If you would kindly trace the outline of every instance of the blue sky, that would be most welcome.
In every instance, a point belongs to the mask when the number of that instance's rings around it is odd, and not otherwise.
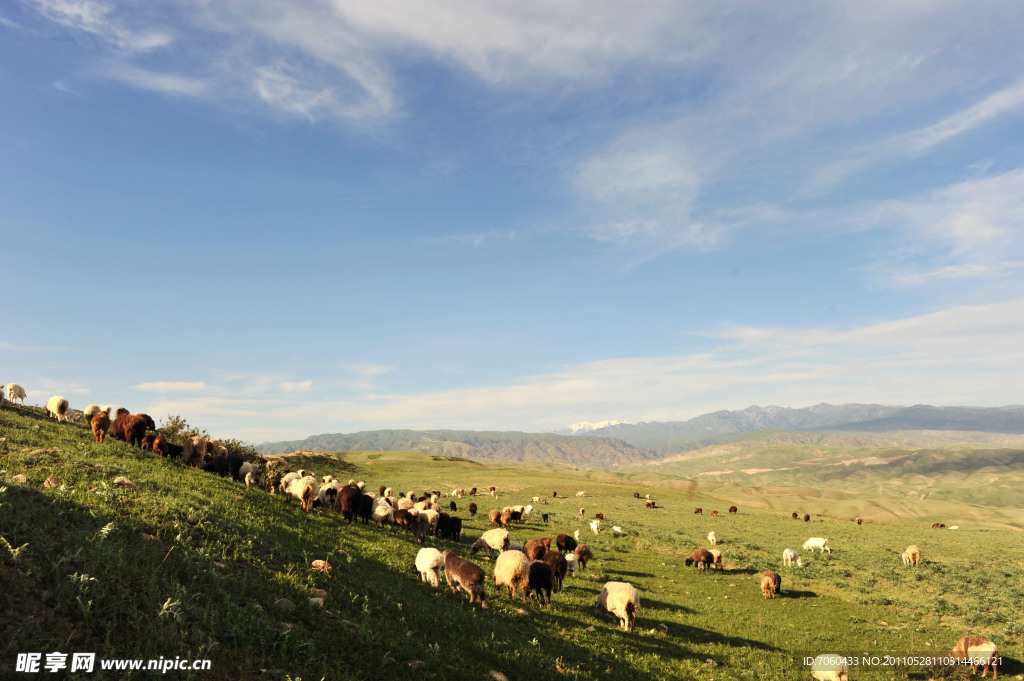
[[[587,2],[203,1],[17,0],[0,5],[0,235],[4,285],[0,306],[0,380],[21,383],[34,404],[61,393],[76,407],[110,402],[155,415],[180,414],[215,435],[257,441],[380,428],[553,429],[581,420],[673,420],[753,404],[804,407],[821,401],[993,406],[1019,403],[1024,374],[1024,4],[1013,2]]]

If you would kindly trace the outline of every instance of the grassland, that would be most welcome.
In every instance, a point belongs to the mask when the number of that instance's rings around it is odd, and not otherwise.
[[[704,488],[667,487],[673,476],[664,472],[654,488],[611,472],[556,465],[497,464],[411,452],[349,452],[292,457],[290,465],[405,491],[497,486],[500,498],[477,498],[481,513],[472,519],[456,498],[465,526],[461,543],[430,542],[468,556],[469,543],[485,529],[487,509],[543,498],[532,518],[512,532],[518,540],[588,529],[576,512],[581,505],[625,529],[626,537],[586,536],[596,556],[587,571],[569,580],[550,608],[510,601],[488,588],[489,610],[470,608],[465,597],[421,584],[412,567],[418,546],[402,532],[343,522],[337,515],[316,510],[308,515],[282,498],[159,459],[115,441],[96,446],[84,428],[43,420],[35,410],[0,410],[0,489],[0,677],[10,676],[17,652],[94,651],[105,658],[211,658],[211,672],[169,672],[170,677],[194,679],[363,679],[402,676],[431,679],[487,679],[493,670],[511,679],[809,679],[799,659],[827,651],[853,655],[944,654],[965,632],[989,637],[1000,646],[1006,678],[1020,674],[1024,551],[1019,532],[1001,529],[930,530],[925,523],[879,519],[866,509],[861,527],[841,513],[821,514],[808,507],[756,508],[754,494],[710,495]],[[605,580],[631,581],[642,593],[637,629],[631,634],[594,615],[591,605]],[[969,678],[964,670],[880,665],[854,668],[852,679]],[[700,575],[682,563],[692,550],[705,545],[708,530],[718,533],[726,569],[722,575]],[[804,568],[781,568],[783,548],[797,549],[809,535],[827,537],[834,553],[804,556]],[[782,597],[766,601],[758,589],[757,574],[770,566],[783,576]],[[926,561],[916,569],[903,567],[898,555],[911,542],[920,545]],[[130,478],[138,488],[126,491],[111,484],[118,474]],[[815,513],[810,524],[789,519],[790,509]],[[295,611],[279,613],[273,604],[282,597],[297,603]],[[659,508],[648,510],[632,496],[651,493]],[[329,559],[330,575],[309,569],[315,559]],[[693,515],[694,506],[724,511],[719,517]],[[323,608],[308,603],[320,588],[326,594]],[[99,672],[64,678],[128,678]],[[60,478],[63,487],[44,488],[48,477]],[[731,501],[741,507],[736,516],[723,513]],[[475,558],[490,575],[490,562]]]

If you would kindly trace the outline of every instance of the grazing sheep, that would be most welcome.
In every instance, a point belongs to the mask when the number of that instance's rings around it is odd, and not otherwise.
[[[512,521],[512,511],[503,511],[500,517],[500,523],[502,527],[507,528],[511,525]]]
[[[910,555],[908,553],[904,552],[901,555],[901,557],[902,561],[905,566],[910,565],[911,561]]]
[[[7,400],[13,403],[17,400],[20,400],[22,406],[24,406],[24,400],[27,396],[27,395],[24,389],[21,385],[14,383],[10,383],[6,385],[7,391]],[[0,385],[0,389],[4,388]]]
[[[320,488],[317,499],[320,506],[331,510],[340,510],[340,505],[338,499],[339,494],[343,486],[337,479],[326,476],[329,478]]]
[[[540,497],[538,496],[533,496],[532,499],[533,503],[539,503],[540,501]]]
[[[147,422],[142,416],[136,415],[128,415],[123,418],[122,425],[120,430],[123,436],[125,441],[134,446],[141,446],[147,430]]]
[[[596,535],[600,535],[600,531],[601,521],[596,519],[591,521],[589,525],[592,532]]]
[[[598,520],[604,520],[604,514],[602,513],[598,513],[596,514],[595,514],[594,518]]]
[[[781,578],[775,571],[767,570],[761,574],[761,589],[765,599],[770,596],[774,599],[776,594],[781,592]]]
[[[142,417],[146,421],[147,430],[156,430],[156,426],[155,422],[152,417],[147,414],[143,413],[138,413],[135,415]],[[227,455],[228,453],[226,448],[222,448],[225,450],[223,451],[218,450],[217,454],[223,455]]]
[[[556,551],[548,551],[544,556],[542,560],[551,567],[554,580],[554,589],[556,593],[561,591],[564,579],[568,570],[568,564],[566,556],[560,552]]]
[[[557,498],[557,491],[553,491],[552,493],[552,497],[555,498]]]
[[[477,505],[475,502],[471,502],[468,506],[468,510],[471,516],[472,517],[476,517],[475,516],[477,512]]]
[[[103,411],[93,415],[90,421],[90,425],[95,438],[96,443],[102,443],[111,425],[108,412]]]
[[[61,396],[52,396],[47,402],[44,411],[46,416],[55,418],[58,422],[63,421],[70,421],[70,410],[68,400]]]
[[[510,512],[510,522],[517,523],[521,522],[523,516],[521,512],[514,510]]]
[[[261,470],[258,464],[246,461],[240,466],[238,474],[241,479],[245,482],[247,487],[249,487],[258,482]]]
[[[581,544],[576,547],[574,552],[581,569],[586,569],[587,564],[593,557],[592,552],[586,544]]]
[[[964,636],[956,643],[951,652],[952,657],[956,659],[957,663],[969,663],[973,674],[979,666],[983,668],[982,678],[986,677],[989,666],[993,669],[993,679],[997,678],[998,671],[997,666],[999,659],[997,646],[987,639],[970,636]]]
[[[528,582],[530,591],[536,594],[541,603],[545,603],[545,593],[547,607],[551,606],[551,596],[554,580],[554,576],[552,567],[542,560],[534,560],[529,564]]]
[[[798,552],[788,548],[783,551],[782,557],[784,566],[791,568],[794,562],[798,566],[802,567],[802,562]]]
[[[372,511],[372,518],[376,523],[378,527],[387,524],[389,525],[394,524],[394,508],[386,498],[375,500]],[[428,518],[427,522],[431,527],[432,531],[436,531],[436,517],[432,523]],[[362,495],[360,490],[360,505],[361,503]],[[360,489],[355,487],[357,491]]]
[[[307,513],[312,510],[314,500],[317,498],[319,491],[319,485],[315,477],[311,476],[303,476],[290,480],[285,492],[289,499],[295,499],[300,502],[302,509]]]
[[[711,515],[714,517],[718,516],[719,514],[717,510],[712,510]]]
[[[510,540],[508,530],[498,528],[484,532],[478,540],[471,545],[471,555],[484,548],[488,549],[490,554],[499,553],[508,550]]]
[[[352,523],[360,512],[362,503],[362,495],[358,487],[352,484],[346,484],[338,490],[335,502],[342,513],[345,520]]]
[[[934,529],[938,529],[945,528],[945,527],[944,523],[938,522],[934,523],[933,522],[932,528]]]
[[[428,583],[435,588],[439,586],[440,571],[444,566],[444,559],[440,551],[434,548],[421,548],[417,554],[415,561],[415,565],[417,570],[420,574],[422,581]]]
[[[430,525],[430,534],[433,536],[437,536],[437,532],[440,519],[440,513],[432,509],[428,509],[420,512],[420,518],[425,518]]]
[[[445,578],[449,585],[453,594],[457,594],[460,587],[469,594],[471,605],[479,598],[482,610],[487,608],[484,589],[485,572],[479,567],[470,561],[457,557],[452,551],[448,550],[443,553],[445,572]]]
[[[449,520],[448,529],[448,534],[447,538],[458,543],[460,541],[462,528],[462,519],[458,516],[451,516]]]
[[[470,490],[469,495],[472,496],[476,496],[477,494],[477,489],[478,488],[474,487]]]
[[[556,545],[561,552],[568,553],[574,551],[578,543],[575,539],[565,534],[558,534],[556,537]]]
[[[703,509],[700,507],[696,507],[698,508],[695,508],[694,514],[703,514]]]
[[[141,448],[147,451],[151,451],[154,440],[155,442],[156,434],[152,433],[148,433],[142,438]]]
[[[541,514],[542,521],[546,524],[549,522],[549,514],[545,513]]]
[[[95,404],[89,404],[82,412],[82,414],[86,423],[91,423],[92,417],[104,410],[99,405]],[[109,411],[108,416],[109,418]]]
[[[449,505],[449,507],[451,512],[455,512],[458,510],[457,505],[455,501],[451,501]]]
[[[410,511],[414,509],[414,502],[410,498],[403,496],[398,500],[397,505],[398,510],[405,510]],[[392,497],[382,497],[391,499]]]
[[[577,542],[577,544],[580,540],[580,534],[579,530],[575,530],[574,533],[574,538]]]
[[[909,558],[911,564],[915,566],[919,564],[921,557],[921,551],[917,545],[911,545],[907,547],[905,553]]]
[[[586,510],[583,506],[578,509],[578,513],[580,518],[584,518],[585,516]]]
[[[819,681],[848,681],[848,675],[849,671],[846,659],[838,654],[817,655],[812,664],[812,679]]]
[[[641,498],[641,496],[639,492],[634,492],[634,495],[633,493],[634,498],[639,499]]]
[[[567,553],[563,555],[566,562],[567,574],[569,576],[575,576],[576,571],[578,567],[578,559],[574,553]]]
[[[159,457],[170,457],[170,450],[168,440],[162,435],[157,435],[153,442],[152,452]]]
[[[717,535],[714,531],[710,531],[708,535],[708,540],[712,546],[715,546],[717,542]]]
[[[715,549],[710,549],[708,550],[712,557],[712,561],[709,567],[713,570],[717,570],[720,574],[723,569],[722,556],[721,550]]]
[[[509,598],[514,599],[517,588],[521,593],[522,600],[525,604],[529,589],[530,562],[526,554],[517,550],[506,550],[499,555],[495,563],[493,578],[494,589],[507,588]]]
[[[697,549],[692,553],[690,557],[685,560],[686,567],[697,566],[697,571],[703,574],[708,566],[713,566],[714,562],[714,556],[708,549]]]
[[[617,618],[621,627],[628,631],[633,631],[637,612],[639,608],[639,594],[637,590],[632,584],[625,582],[606,582],[594,605],[596,614],[600,616],[605,613],[610,613]]]
[[[491,525],[498,528],[501,524],[500,519],[501,515],[501,511],[497,509],[492,509],[489,513],[489,520]]]
[[[624,535],[624,530],[619,526],[613,526],[612,528],[613,536],[616,537],[620,537]]]
[[[794,519],[799,519],[799,516],[797,512],[793,512],[790,516]]]
[[[857,525],[861,525],[863,521],[861,517],[857,517],[854,521]]]
[[[653,509],[657,506],[655,506],[655,502],[650,500],[646,500],[648,501],[645,501],[645,508],[652,509]]]
[[[805,513],[803,517],[804,522],[809,522],[810,518],[810,515]]]
[[[738,513],[738,508],[735,506],[730,506],[728,510],[729,513]]]
[[[576,497],[580,497],[581,498],[586,496],[585,491],[579,491],[576,493]]]
[[[401,529],[408,531],[412,529],[413,522],[413,518],[408,510],[400,509],[394,512],[394,524]]]
[[[818,549],[823,554],[826,550],[831,555],[831,550],[827,543],[827,539],[818,537],[810,538],[803,544],[803,550],[813,552],[813,549]]]
[[[531,560],[542,560],[547,549],[542,541],[538,539],[531,539],[526,542],[524,550],[525,555]]]
[[[186,438],[183,444],[183,453],[186,464],[193,468],[198,468],[205,458],[206,452],[206,441],[197,435],[190,438]],[[118,434],[117,429],[119,422],[122,428],[120,439],[127,439],[127,435],[123,432],[123,428],[127,421],[129,414],[124,414],[117,417],[112,428],[112,432],[117,438]]]

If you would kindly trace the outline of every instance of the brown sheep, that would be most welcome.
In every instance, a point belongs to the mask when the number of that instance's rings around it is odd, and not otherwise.
[[[714,516],[718,516],[719,514],[717,510],[712,510],[711,515]]]
[[[581,570],[585,569],[588,561],[592,560],[593,556],[591,551],[586,544],[581,544],[576,547],[574,552],[576,556],[581,569]]]
[[[102,411],[92,417],[90,425],[95,437],[96,443],[102,443],[111,425],[108,412]]]
[[[147,451],[151,451],[153,443],[157,435],[152,433],[148,433],[143,437],[141,445],[142,449]]]
[[[774,599],[776,594],[781,592],[781,577],[775,572],[767,569],[761,576],[761,589],[765,599],[770,596]]]
[[[507,528],[511,526],[512,520],[512,511],[503,511],[500,516],[500,522],[501,526]]]
[[[810,518],[811,518],[810,515],[805,513],[803,517],[804,522],[809,522]]]
[[[797,512],[793,512],[790,516],[794,519],[799,519],[799,515]]]
[[[160,457],[169,457],[170,452],[166,438],[162,435],[157,435],[154,439],[152,447],[152,450],[154,454]]]
[[[736,513],[738,512],[738,508],[735,506],[730,506],[728,510],[729,513]]]
[[[573,552],[577,547],[577,541],[571,536],[564,534],[558,534],[556,537],[556,545],[561,552]]]
[[[553,491],[552,493],[552,497],[555,498],[557,498],[557,491]]]
[[[471,502],[468,506],[468,510],[470,514],[474,517],[477,512],[477,505],[475,502]]]
[[[863,521],[861,517],[857,517],[854,522],[858,525],[861,525]]]
[[[156,425],[154,420],[148,414],[142,413],[137,413],[136,415],[144,418],[148,430],[156,430]]]
[[[699,572],[703,573],[708,566],[712,566],[714,563],[714,556],[706,549],[697,549],[692,553],[690,557],[685,560],[685,565],[688,567],[696,565]]]
[[[938,523],[933,523],[932,528],[935,529],[945,528],[945,527],[944,523],[942,523],[936,522]]]
[[[346,484],[337,492],[336,502],[346,521],[351,524],[360,513],[362,505],[362,493],[358,486],[353,484]]]
[[[697,507],[694,512],[694,514],[703,514],[703,510],[701,507]]]
[[[641,498],[641,496],[639,492],[634,492],[634,498],[639,499]]]
[[[539,541],[543,544],[546,551],[550,551],[551,541],[551,539],[547,537],[542,537]]]
[[[529,570],[529,578],[528,582],[531,595],[536,594],[541,603],[545,603],[545,593],[547,607],[551,607],[551,595],[553,587],[554,577],[552,567],[545,562],[538,560],[534,560],[530,563]]]
[[[460,587],[469,594],[471,606],[479,598],[482,610],[487,608],[484,589],[485,573],[480,567],[469,561],[457,557],[452,551],[448,550],[443,553],[446,579],[451,588],[453,594],[457,594]]]
[[[123,432],[125,439],[130,445],[137,446],[141,445],[146,433],[148,426],[145,417],[138,415],[128,415],[125,420],[123,428]]]
[[[401,529],[408,531],[411,530],[413,519],[408,510],[402,509],[395,511],[394,515],[395,525]]]
[[[556,551],[549,551],[544,556],[543,561],[551,567],[554,580],[554,588],[555,592],[561,592],[563,581],[567,573],[568,565],[564,555],[560,552]]]
[[[500,519],[501,511],[497,509],[492,509],[489,513],[489,520],[492,526],[497,527],[501,525]]]
[[[982,678],[986,677],[989,666],[993,669],[993,679],[997,679],[998,650],[995,644],[986,639],[972,636],[963,636],[952,649],[951,654],[958,664],[966,662],[970,663],[973,674],[979,666],[983,668]]]
[[[598,513],[594,515],[595,519],[602,520],[604,519],[604,514],[602,513]]]
[[[537,539],[530,539],[524,546],[523,551],[529,560],[542,560],[547,551],[541,540]]]

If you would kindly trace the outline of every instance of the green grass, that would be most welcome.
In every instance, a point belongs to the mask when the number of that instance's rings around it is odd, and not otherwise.
[[[497,486],[500,498],[480,497],[475,519],[464,510],[469,498],[456,500],[465,524],[461,543],[430,541],[467,557],[470,542],[487,528],[487,510],[541,498],[532,519],[512,531],[517,541],[579,529],[596,556],[587,571],[569,579],[550,609],[511,601],[488,588],[489,610],[469,607],[466,597],[421,584],[412,566],[418,547],[407,533],[355,524],[318,509],[307,515],[284,499],[166,461],[112,440],[97,446],[83,427],[43,420],[35,410],[5,407],[0,413],[0,435],[6,436],[7,452],[0,450],[0,677],[8,676],[18,652],[93,651],[104,657],[213,659],[212,672],[169,672],[187,679],[337,679],[411,676],[433,679],[485,679],[493,669],[512,679],[788,679],[809,677],[798,659],[826,652],[876,656],[888,653],[944,654],[967,632],[994,639],[1007,662],[1000,675],[1020,674],[1024,552],[1019,533],[1005,530],[930,530],[917,523],[878,520],[864,507],[867,523],[858,527],[840,514],[816,516],[810,524],[791,520],[786,509],[754,508],[754,494],[717,497],[683,488],[641,486],[615,473],[560,465],[483,464],[456,458],[409,452],[353,452],[294,458],[290,465],[405,491]],[[595,618],[591,605],[606,580],[632,581],[642,593],[636,632],[621,632],[613,621]],[[727,571],[721,575],[699,575],[683,562],[712,529],[718,533]],[[859,666],[853,679],[969,678],[961,670]],[[805,568],[781,568],[782,549],[799,549],[807,536],[827,536],[834,553],[822,556],[801,551]],[[579,507],[606,514],[605,528],[621,524],[627,536],[593,536],[576,512]],[[763,600],[757,574],[768,567],[783,575],[781,598]],[[898,555],[912,542],[920,545],[926,562],[915,569],[903,567]],[[329,575],[310,570],[312,560],[327,558],[334,567]],[[632,492],[651,493],[660,508],[648,511]],[[277,613],[273,604],[282,597],[299,605],[292,613]],[[125,491],[111,484],[118,474],[130,478],[139,488]],[[323,609],[308,604],[318,588],[327,592]],[[719,517],[693,515],[694,506],[723,511]],[[43,482],[52,475],[65,487],[46,490]],[[724,513],[730,502],[741,506],[737,516]],[[27,485],[11,481],[15,474],[27,475]],[[93,673],[78,678],[127,678]],[[474,558],[490,574],[491,561]]]

